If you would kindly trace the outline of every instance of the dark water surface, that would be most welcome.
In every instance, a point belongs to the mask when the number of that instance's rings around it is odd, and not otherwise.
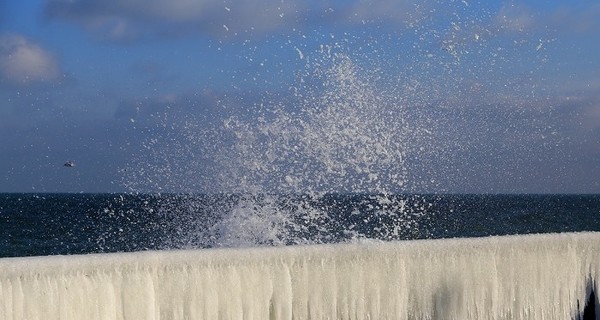
[[[351,240],[357,237],[387,240],[464,237],[517,234],[586,231],[600,231],[600,195],[429,195],[393,196],[403,206],[387,206],[375,200],[375,195],[325,195],[316,199],[309,199],[305,196],[280,196],[276,204],[260,214],[260,219],[265,219],[265,230],[271,228],[268,217],[284,211],[288,217],[284,225],[285,235],[276,235],[280,242],[256,241],[257,245],[339,242]],[[158,249],[219,246],[218,238],[222,232],[256,232],[256,229],[229,226],[223,229],[223,214],[239,206],[240,197],[228,195],[142,195],[120,194],[0,194],[0,257],[132,251]],[[311,210],[320,210],[327,213],[307,225],[308,215],[304,210],[309,202]],[[242,225],[257,220],[251,217],[235,220]],[[256,213],[257,208],[250,208],[250,213]],[[391,224],[399,226],[392,231]]]

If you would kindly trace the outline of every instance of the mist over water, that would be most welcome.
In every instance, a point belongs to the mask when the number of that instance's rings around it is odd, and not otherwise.
[[[492,13],[478,13],[463,1],[415,18],[399,45],[390,34],[385,43],[347,35],[338,40],[334,36],[316,48],[289,40],[281,47],[297,54],[295,78],[288,88],[264,89],[254,100],[242,95],[217,97],[215,109],[202,116],[179,114],[174,109],[153,119],[160,130],[150,131],[141,152],[125,171],[125,185],[133,192],[182,193],[162,205],[163,214],[171,216],[175,229],[171,242],[174,247],[250,246],[325,243],[369,238],[384,240],[401,239],[410,234],[427,232],[429,198],[414,195],[423,190],[445,191],[441,179],[450,184],[466,167],[459,164],[481,151],[493,154],[497,142],[490,139],[499,129],[488,125],[499,119],[514,129],[499,138],[518,140],[517,145],[529,143],[528,137],[519,138],[519,127],[531,128],[526,115],[540,111],[502,94],[528,93],[522,97],[534,106],[539,90],[536,86],[534,72],[546,57],[538,52],[542,47],[524,40],[524,34],[518,34],[510,46],[499,46],[499,38],[510,37],[510,21],[496,21]],[[516,78],[511,73],[510,64],[531,64],[529,76]],[[377,50],[400,50],[397,61],[380,61]],[[509,101],[510,108],[490,108],[503,99]],[[551,126],[541,123],[538,132],[552,130]],[[249,75],[238,81],[262,81]],[[490,88],[505,88],[506,92],[491,92]],[[533,52],[518,49],[531,45]]]

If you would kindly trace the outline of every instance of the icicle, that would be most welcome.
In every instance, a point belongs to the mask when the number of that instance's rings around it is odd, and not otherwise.
[[[598,277],[600,273],[600,233],[567,233],[563,234],[512,236],[471,239],[430,240],[269,248],[171,251],[0,259],[0,319],[312,319],[580,319],[592,288],[598,294]]]

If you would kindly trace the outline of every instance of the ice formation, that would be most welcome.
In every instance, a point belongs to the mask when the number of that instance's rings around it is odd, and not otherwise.
[[[600,233],[566,233],[560,234],[508,236],[485,238],[364,243],[267,248],[164,251],[0,259],[0,319],[319,319],[577,319],[592,289],[597,292],[600,273]]]

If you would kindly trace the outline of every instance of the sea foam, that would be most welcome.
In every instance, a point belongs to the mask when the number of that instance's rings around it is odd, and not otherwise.
[[[508,236],[466,239],[432,240],[241,249],[185,250],[0,259],[0,319],[342,319],[575,319],[581,312],[591,291],[599,292],[597,281],[600,274],[600,233],[565,233],[560,234]]]

